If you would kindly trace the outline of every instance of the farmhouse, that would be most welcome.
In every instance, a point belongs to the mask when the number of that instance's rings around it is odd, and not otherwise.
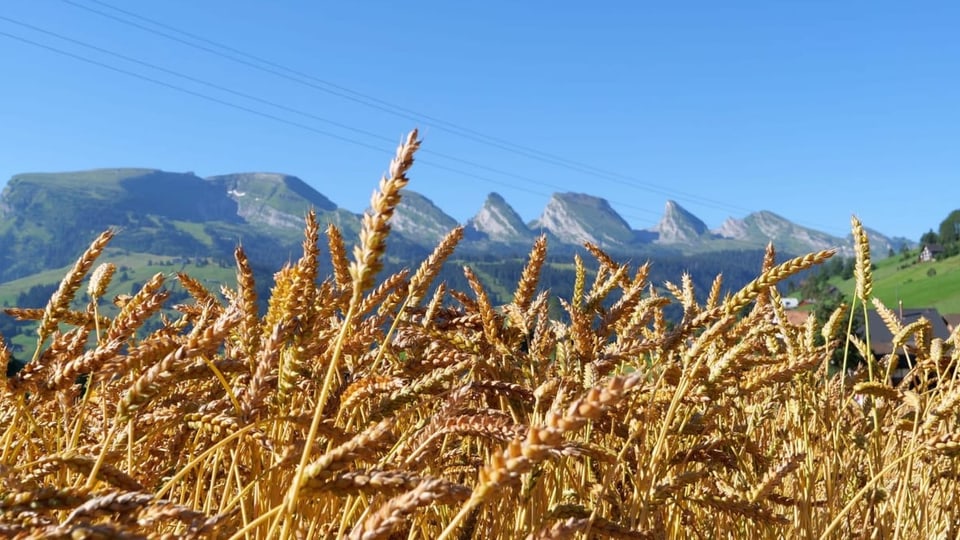
[[[874,357],[878,359],[890,355],[894,355],[897,364],[892,376],[894,384],[899,383],[909,370],[914,360],[914,355],[916,348],[915,338],[911,337],[904,345],[894,350],[893,335],[882,318],[876,310],[869,310],[867,319],[870,335],[870,347]],[[939,338],[945,340],[950,337],[950,330],[944,317],[934,308],[920,308],[916,309],[902,309],[899,315],[901,326],[906,326],[923,318],[930,322],[932,331],[931,338]]]
[[[781,302],[784,308],[788,310],[796,309],[800,304],[799,299],[794,297],[786,297],[781,299]]]
[[[919,256],[919,262],[930,262],[935,260],[937,256],[944,252],[944,248],[938,244],[925,244],[921,250]]]

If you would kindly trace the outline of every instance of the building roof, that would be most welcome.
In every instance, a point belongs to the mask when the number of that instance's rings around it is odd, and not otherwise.
[[[870,347],[874,354],[889,354],[893,352],[893,335],[876,310],[869,310],[867,321],[869,325],[870,339]],[[950,331],[944,318],[935,308],[902,309],[902,316],[898,313],[902,325],[905,326],[917,321],[922,317],[931,322],[933,337],[944,339],[950,338]],[[908,347],[916,345],[912,336],[907,344]]]
[[[944,314],[943,317],[947,324],[948,328],[951,332],[956,331],[957,328],[960,327],[960,313],[952,313],[948,314]]]
[[[806,322],[807,318],[813,313],[809,311],[791,310],[787,310],[786,313],[787,322],[792,325],[797,326],[803,326]]]

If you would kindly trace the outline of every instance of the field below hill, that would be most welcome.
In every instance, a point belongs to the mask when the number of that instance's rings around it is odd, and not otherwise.
[[[203,257],[176,257],[144,253],[137,253],[108,248],[103,257],[117,266],[117,272],[104,297],[110,299],[120,295],[134,294],[157,273],[163,273],[171,296],[167,308],[187,298],[187,293],[182,289],[176,276],[177,272],[184,272],[212,291],[218,291],[221,286],[235,287],[236,271],[235,266]],[[0,307],[42,308],[72,265],[37,273],[20,279],[0,283]],[[16,322],[6,315],[0,315],[0,331],[9,341],[16,359],[27,359],[31,357],[36,346],[35,322],[29,321]],[[83,290],[71,305],[76,309],[84,309],[89,299]],[[118,310],[112,303],[107,302],[99,308],[107,316],[114,316]],[[167,314],[172,315],[173,309],[166,309]]]

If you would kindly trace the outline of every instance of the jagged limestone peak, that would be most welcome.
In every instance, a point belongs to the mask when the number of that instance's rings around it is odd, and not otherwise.
[[[435,246],[447,233],[459,225],[456,220],[444,212],[428,198],[414,191],[408,190],[403,190],[401,200],[391,221],[392,229],[398,232],[410,240],[425,246]]]
[[[580,244],[590,242],[602,247],[625,247],[635,240],[635,233],[628,224],[610,205],[605,199],[581,193],[556,193],[551,198],[540,217],[531,224],[532,229],[541,228],[557,237],[560,241],[573,244]]]
[[[527,243],[534,235],[519,215],[499,193],[490,193],[477,214],[467,222],[467,227],[478,233],[482,237],[492,241],[504,243],[522,242]]]
[[[696,242],[709,232],[707,225],[697,217],[674,201],[667,200],[664,213],[660,221],[653,229],[658,235],[657,242],[667,244]]]

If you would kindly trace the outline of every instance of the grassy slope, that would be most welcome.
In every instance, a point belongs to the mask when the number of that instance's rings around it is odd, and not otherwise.
[[[204,224],[202,223],[175,220],[171,222],[177,229],[191,235],[203,244],[209,247],[213,245],[213,239],[205,229]]]
[[[913,259],[904,262],[898,256],[878,262],[873,274],[873,295],[881,299],[889,308],[897,306],[898,300],[902,300],[904,306],[909,308],[930,307],[936,308],[942,313],[960,313],[960,257],[954,257],[938,262],[912,264]],[[854,294],[855,280],[841,280],[835,278],[831,280],[848,298]],[[926,275],[931,269],[937,273],[933,276]]]
[[[144,282],[158,272],[167,273],[168,279],[175,278],[175,272],[185,271],[192,277],[201,281],[212,290],[218,290],[221,283],[233,286],[235,279],[235,271],[234,267],[222,268],[215,264],[197,266],[193,260],[185,265],[179,258],[143,253],[122,253],[108,251],[98,259],[97,264],[111,262],[119,267],[126,267],[127,281],[121,280],[118,271],[107,293],[108,298],[118,294],[129,294],[131,284],[135,282]],[[0,283],[0,303],[6,302],[14,306],[18,293],[36,285],[58,284],[72,267],[72,265],[49,270],[16,280]],[[19,306],[23,307],[43,307],[41,306]],[[152,261],[154,265],[148,265],[148,261]]]
[[[236,271],[233,267],[222,268],[216,264],[197,265],[195,259],[185,264],[182,259],[145,253],[125,253],[119,250],[109,250],[99,258],[97,263],[112,262],[120,269],[125,269],[126,280],[119,269],[115,275],[100,307],[106,313],[112,315],[115,309],[109,300],[120,294],[130,294],[135,284],[142,284],[157,273],[164,273],[168,288],[179,289],[179,285],[176,279],[176,272],[183,271],[201,282],[211,291],[218,294],[222,283],[234,287]],[[0,284],[0,305],[30,308],[43,306],[17,306],[17,298],[20,292],[37,285],[56,285],[61,281],[73,265],[46,271],[20,279]],[[22,347],[22,352],[17,354],[17,358],[29,358],[36,344],[36,339],[31,330],[29,333],[6,336],[14,345]],[[76,296],[74,306],[81,309],[88,300],[85,282]],[[0,313],[0,317],[7,317],[7,314]]]

